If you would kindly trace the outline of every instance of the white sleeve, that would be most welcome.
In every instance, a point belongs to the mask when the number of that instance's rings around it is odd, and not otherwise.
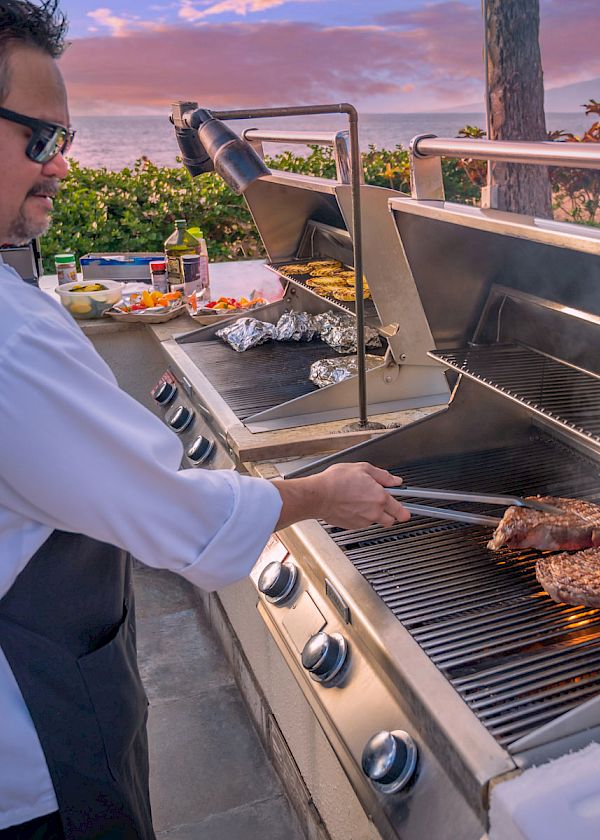
[[[244,577],[252,567],[277,522],[282,498],[269,481],[241,476],[235,472],[192,469],[178,471],[182,453],[180,441],[158,418],[118,388],[112,373],[84,335],[53,318],[29,320],[10,336],[0,350],[0,389],[3,419],[0,441],[0,503],[20,515],[53,528],[83,534],[125,549],[145,564],[174,570],[208,591]]]

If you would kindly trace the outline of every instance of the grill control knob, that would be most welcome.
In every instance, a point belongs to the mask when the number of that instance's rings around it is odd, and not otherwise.
[[[194,411],[180,404],[169,419],[168,424],[178,433],[183,433],[190,425],[194,417]]]
[[[214,448],[214,441],[211,440],[203,436],[198,436],[194,441],[187,451],[187,455],[194,463],[198,465],[205,462],[211,454]]]
[[[339,673],[347,658],[348,648],[345,638],[338,633],[328,634],[322,631],[310,638],[303,648],[301,660],[303,666],[315,681],[325,683],[332,681]]]
[[[174,384],[165,381],[160,384],[153,390],[152,395],[156,402],[161,405],[168,405],[175,397],[177,393],[177,388]]]
[[[261,593],[265,595],[266,599],[273,604],[283,604],[291,595],[297,580],[297,570],[296,566],[290,563],[283,563],[275,561],[265,566],[260,575],[258,581],[258,588]]]
[[[395,793],[403,789],[411,779],[416,769],[418,753],[416,745],[410,735],[403,730],[387,731],[383,730],[372,736],[367,743],[362,753],[362,769],[375,788],[381,792],[387,794]]]

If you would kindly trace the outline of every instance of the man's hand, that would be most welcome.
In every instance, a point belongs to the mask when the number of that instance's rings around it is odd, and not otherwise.
[[[316,475],[286,481],[278,479],[273,482],[282,496],[283,505],[276,531],[305,519],[320,518],[335,526],[350,529],[359,529],[375,524],[388,527],[399,521],[407,521],[411,516],[398,500],[391,496],[384,488],[397,486],[402,483],[402,479],[370,464],[361,462],[350,464],[337,464]]]

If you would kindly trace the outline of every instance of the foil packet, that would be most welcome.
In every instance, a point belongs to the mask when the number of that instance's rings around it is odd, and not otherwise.
[[[271,340],[276,340],[276,329],[273,324],[248,317],[243,317],[217,331],[216,335],[231,346],[236,352],[244,352],[249,349]]]
[[[315,316],[321,339],[341,354],[357,353],[356,319],[349,315],[335,313],[331,311]],[[365,324],[365,347],[372,349],[378,348],[382,346],[380,337],[377,331]]]
[[[309,376],[310,381],[320,388],[341,382],[349,378],[358,374],[357,356],[353,355],[342,358],[333,358],[318,360],[311,365]],[[365,358],[366,362],[366,369],[369,370],[382,364],[383,357],[367,354]]]
[[[276,333],[276,340],[281,341],[310,341],[320,333],[314,316],[304,312],[297,312],[290,310],[281,315],[275,327]]]

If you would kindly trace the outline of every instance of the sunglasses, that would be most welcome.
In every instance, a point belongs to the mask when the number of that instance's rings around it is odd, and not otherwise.
[[[32,131],[32,135],[27,144],[26,153],[29,159],[39,164],[43,164],[49,161],[59,153],[66,154],[71,146],[76,131],[61,125],[32,118],[4,108],[0,107],[0,118],[29,127]]]

